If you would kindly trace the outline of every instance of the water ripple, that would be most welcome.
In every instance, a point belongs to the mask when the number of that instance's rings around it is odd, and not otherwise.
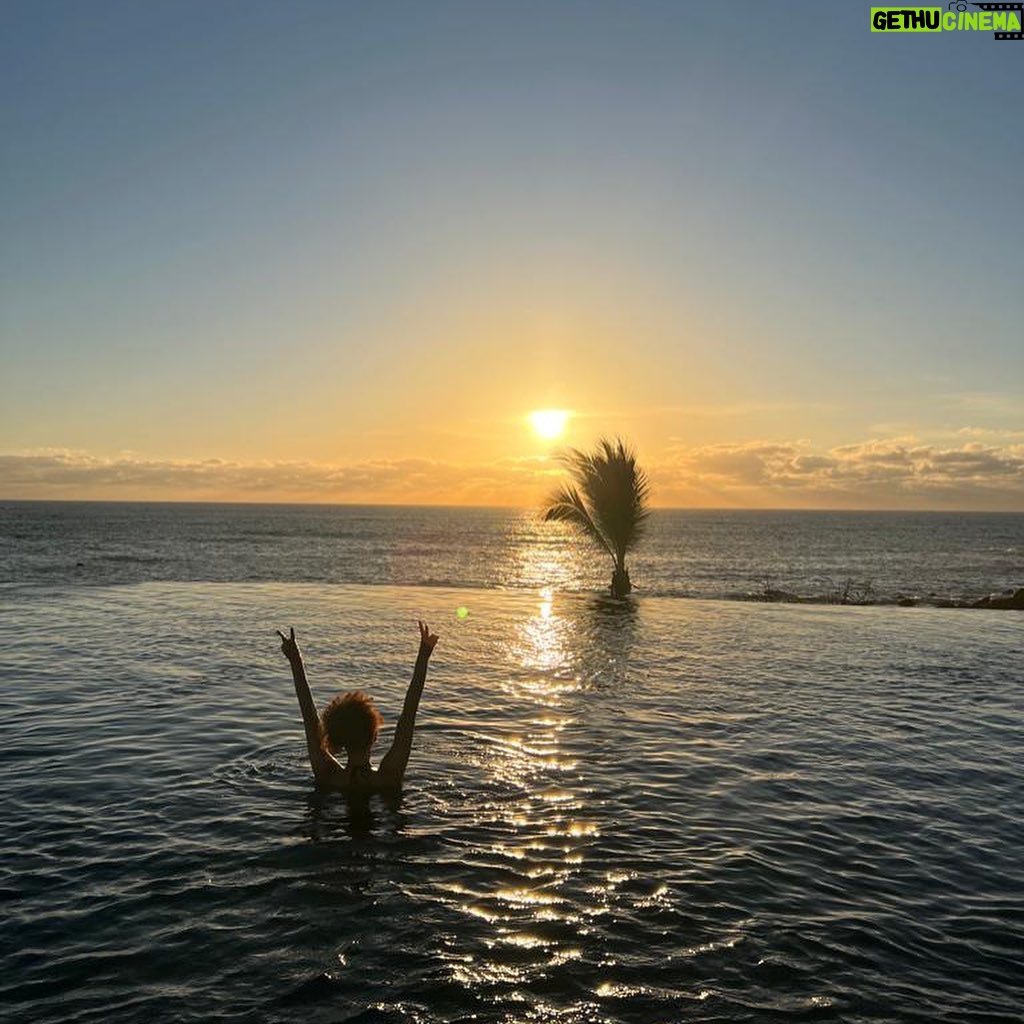
[[[1015,1020],[1022,1002],[1019,961],[1024,942],[1024,871],[1019,856],[1024,797],[1018,766],[1024,731],[1016,633],[1001,620],[977,618],[954,638],[939,613],[922,610],[895,626],[886,613],[643,600],[621,615],[586,597],[474,594],[468,622],[450,615],[466,591],[159,584],[71,592],[8,606],[11,641],[0,674],[5,711],[0,727],[5,822],[0,826],[1,992],[11,1022],[149,1020],[506,1022]],[[401,801],[357,803],[311,790],[291,688],[270,633],[284,619],[300,624],[316,694],[355,680],[373,690],[392,725],[409,673],[409,622],[418,616],[446,624],[424,702],[410,785]]]

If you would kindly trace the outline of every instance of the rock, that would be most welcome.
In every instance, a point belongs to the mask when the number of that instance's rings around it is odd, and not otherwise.
[[[972,607],[981,608],[1004,609],[1024,610],[1024,586],[1013,590],[1008,590],[998,593],[991,594],[973,603]]]

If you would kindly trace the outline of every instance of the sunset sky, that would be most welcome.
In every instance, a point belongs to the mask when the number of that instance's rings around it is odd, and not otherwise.
[[[0,48],[3,157],[0,163],[0,497],[533,505],[551,488],[557,449],[619,433],[634,442],[663,506],[1024,509],[1024,137],[1021,132],[1024,43],[994,41],[991,33],[871,34],[867,1],[456,2],[133,3],[8,3]],[[571,412],[560,437],[541,438],[527,416],[545,408]]]

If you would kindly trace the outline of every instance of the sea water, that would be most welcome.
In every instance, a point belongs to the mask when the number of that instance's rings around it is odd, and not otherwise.
[[[641,589],[628,603],[607,600],[599,592],[608,573],[584,547],[547,539],[520,513],[154,506],[6,506],[0,595],[0,1000],[6,1021],[1018,1021],[1024,1000],[1024,663],[1019,612],[937,608],[847,607],[679,598],[650,592],[643,566],[682,591],[701,590],[660,540],[633,577]],[[378,745],[386,750],[414,660],[417,618],[441,636],[428,676],[406,790],[399,802],[352,803],[313,788],[289,672],[273,630],[295,625],[316,698],[361,686],[376,696],[387,723]],[[942,558],[928,564],[898,549],[897,536],[914,538],[920,529],[905,518],[888,527],[883,517],[857,554],[813,516],[796,570],[777,545],[757,548],[749,538],[703,551],[705,577],[726,591],[745,542],[752,558],[810,580],[809,563],[854,571],[869,567],[864,548],[893,550],[892,562],[916,566],[922,585],[938,587]],[[942,530],[949,589],[965,594],[1019,584],[1020,516]],[[771,530],[755,516],[719,514],[728,533]]]
[[[563,524],[542,523],[536,512],[517,510],[335,506],[0,502],[0,583],[98,585],[162,580],[220,582],[311,582],[520,589],[592,592],[607,588],[612,570],[608,559]],[[629,566],[639,595],[757,600],[773,589],[807,602],[894,603],[901,597],[928,603],[969,601],[1024,584],[1024,514],[689,511],[656,510]]]

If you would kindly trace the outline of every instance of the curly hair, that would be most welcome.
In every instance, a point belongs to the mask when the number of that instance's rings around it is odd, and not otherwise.
[[[373,744],[383,723],[383,718],[370,697],[364,691],[358,690],[336,696],[324,710],[321,717],[321,743],[328,751],[335,752],[341,749],[363,749]]]

